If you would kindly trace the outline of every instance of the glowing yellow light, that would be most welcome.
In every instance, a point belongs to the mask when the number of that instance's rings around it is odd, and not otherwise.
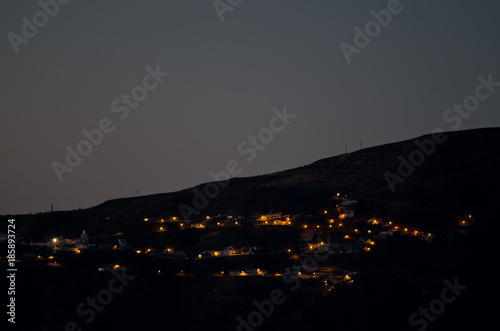
[[[177,218],[175,217],[173,217],[174,222]]]
[[[141,250],[136,250],[136,253],[139,254],[141,253]]]
[[[327,214],[327,210],[326,211],[325,209],[324,214]]]
[[[198,258],[200,258],[201,260],[202,256],[201,253],[200,255],[199,253]]]
[[[340,196],[340,193],[337,193],[337,196]]]
[[[238,222],[236,220],[235,225],[238,225]]]
[[[56,243],[57,242],[57,238],[53,238],[53,242]]]
[[[317,229],[318,228],[321,226],[317,225]]]
[[[347,239],[350,237],[347,235],[346,234],[344,238]]]
[[[144,218],[144,222],[145,220],[147,223],[148,219],[149,218]]]
[[[368,230],[368,233],[371,233],[371,230]]]
[[[307,228],[307,225],[304,225],[304,228]]]

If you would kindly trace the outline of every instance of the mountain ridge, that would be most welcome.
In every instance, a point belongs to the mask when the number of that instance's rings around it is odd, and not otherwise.
[[[402,157],[408,160],[408,156],[418,148],[414,141],[425,141],[431,139],[431,135],[424,135],[411,139],[367,148],[318,160],[308,165],[264,175],[231,178],[226,188],[220,188],[218,196],[208,199],[208,204],[190,217],[194,221],[204,219],[207,215],[236,214],[248,217],[273,210],[291,214],[313,214],[329,206],[331,197],[338,192],[359,200],[362,207],[359,215],[366,217],[374,216],[421,225],[443,227],[447,226],[463,213],[472,213],[490,218],[494,216],[482,205],[494,203],[500,197],[496,189],[500,183],[496,168],[500,161],[500,128],[483,128],[462,131],[446,132],[447,140],[440,144],[436,144],[434,153],[427,156],[422,164],[415,167],[414,173],[402,182],[397,182],[392,193],[385,175],[388,171],[397,176]],[[159,218],[171,215],[182,217],[179,208],[181,204],[194,208],[193,198],[196,190],[203,192],[205,185],[218,182],[208,182],[180,191],[109,200],[88,209],[30,215],[23,215],[22,219],[54,220],[54,215],[65,215],[66,219],[87,219],[92,226],[98,226],[103,218],[130,220],[144,217]]]

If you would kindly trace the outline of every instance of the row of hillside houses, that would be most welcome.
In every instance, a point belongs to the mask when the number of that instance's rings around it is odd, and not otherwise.
[[[229,271],[228,276],[269,276],[266,271],[263,271],[259,269],[254,269],[249,269],[238,271]]]
[[[237,249],[232,246],[228,246],[220,250],[206,250],[199,253],[196,258],[199,259],[218,257],[240,256],[243,255],[273,255],[278,253],[271,248],[259,247],[242,247]]]
[[[344,206],[352,205],[357,203],[358,201],[350,199],[345,198],[341,198],[341,205]]]
[[[367,247],[366,243],[361,240],[356,241],[336,242],[330,243],[312,244],[310,243],[302,247],[302,256],[312,255],[313,254],[322,254],[326,253],[331,254],[354,254],[359,253],[366,250],[365,248]]]
[[[290,215],[285,215],[280,212],[275,212],[277,213],[271,213],[263,215],[257,219],[255,220],[255,224],[258,225],[279,225],[283,226],[286,225],[290,225],[292,224]]]
[[[229,257],[233,256],[252,255],[274,255],[279,253],[275,250],[270,248],[262,247],[242,247],[237,249],[232,246],[229,246],[219,250],[205,250],[197,254],[194,258],[199,260],[203,259],[212,258]],[[185,251],[168,248],[161,253],[150,254],[157,257],[175,259],[187,259],[187,255]]]
[[[172,221],[178,223],[180,229],[205,229],[206,227],[229,226],[240,226],[244,224],[245,218],[244,216],[239,216],[223,215],[219,214],[219,215],[213,217],[207,216],[206,220],[199,222],[194,222],[190,220],[178,220]],[[292,218],[288,215],[283,214],[280,212],[275,213],[271,213],[263,215],[254,220],[250,220],[256,225],[292,225]]]
[[[89,236],[84,229],[79,238],[75,239],[71,239],[65,238],[61,236],[42,242],[31,242],[30,245],[32,246],[36,246],[45,248],[54,252],[60,252],[65,251],[78,253],[82,250],[87,249],[90,245],[89,240]]]

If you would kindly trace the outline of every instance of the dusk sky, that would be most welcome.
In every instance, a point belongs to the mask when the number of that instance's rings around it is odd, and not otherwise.
[[[220,17],[211,1],[117,1],[73,0],[63,6],[29,38],[23,37],[23,17],[33,23],[33,15],[42,10],[37,1],[10,1],[3,2],[0,17],[1,47],[0,149],[2,153],[0,180],[0,214],[48,212],[52,203],[56,211],[91,207],[110,199],[140,195],[177,191],[212,180],[208,173],[222,171],[230,160],[236,160],[242,168],[240,177],[271,173],[311,163],[320,159],[344,153],[346,143],[350,152],[359,149],[359,140],[367,147],[413,138],[441,127],[446,131],[500,126],[500,86],[459,124],[442,119],[446,110],[474,94],[481,75],[500,83],[500,2],[494,0],[474,1],[402,0],[387,25],[347,62],[339,44],[344,42],[354,46],[355,26],[362,28],[375,18],[369,12],[386,10],[394,0],[358,1],[244,0]],[[114,131],[103,134],[102,139],[71,173],[65,171],[60,182],[53,168],[53,162],[66,165],[67,145],[75,151],[80,141],[89,139],[81,132],[99,128],[100,122],[107,118]],[[277,111],[282,112],[285,106],[287,113],[297,115],[249,162],[238,150],[238,146],[267,127]],[[146,79],[147,95],[125,118],[124,111],[113,111],[112,103],[142,84],[146,75],[158,68],[170,76]],[[14,34],[25,40],[17,43],[11,41]]]

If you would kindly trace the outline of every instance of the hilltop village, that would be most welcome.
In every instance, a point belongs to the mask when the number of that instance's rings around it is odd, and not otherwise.
[[[145,235],[156,235],[156,240],[133,240],[129,244],[126,239],[133,234],[118,232],[109,236],[93,237],[84,229],[78,238],[66,238],[62,236],[47,237],[44,241],[35,242],[20,237],[18,243],[24,250],[18,258],[23,260],[46,261],[48,265],[60,267],[62,262],[74,255],[84,255],[88,252],[128,253],[144,259],[146,264],[161,265],[161,260],[180,267],[169,267],[155,270],[156,275],[193,276],[200,270],[212,277],[266,277],[315,279],[324,284],[320,291],[326,294],[336,286],[352,284],[358,271],[346,269],[338,259],[376,253],[379,245],[388,239],[396,237],[431,243],[435,235],[422,229],[411,228],[385,220],[372,218],[364,220],[355,217],[357,201],[337,193],[333,195],[331,208],[319,211],[320,217],[309,215],[289,215],[282,212],[273,212],[248,219],[241,215],[205,215],[203,221],[180,220],[177,216],[152,217],[147,215],[136,221],[147,230]],[[126,258],[95,265],[96,272],[134,269],[134,263],[128,263]],[[195,245],[179,245],[179,237],[199,238]],[[263,236],[274,236],[273,245],[263,245],[261,240],[252,240]],[[473,221],[471,214],[459,223],[464,228]],[[283,246],[278,246],[284,232],[291,239],[283,240]],[[233,241],[227,238],[226,233],[238,233]],[[256,237],[237,240],[252,232]],[[205,267],[200,269],[195,266],[202,263]]]

